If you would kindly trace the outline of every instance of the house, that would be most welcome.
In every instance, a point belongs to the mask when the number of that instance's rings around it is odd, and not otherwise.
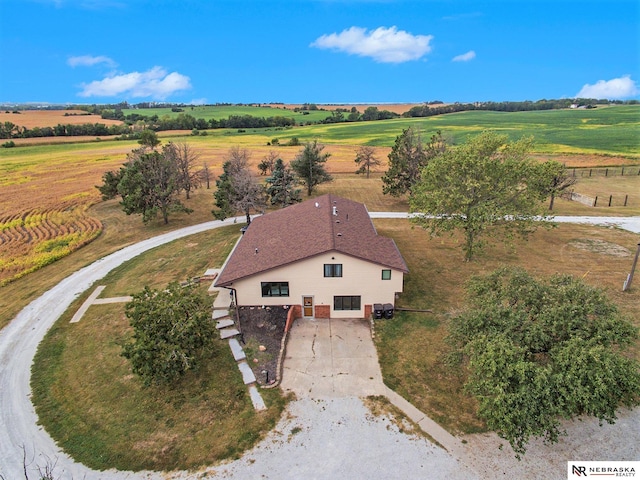
[[[364,204],[329,194],[255,218],[235,248],[214,286],[232,289],[238,306],[289,305],[296,307],[298,316],[321,318],[361,318],[370,316],[374,304],[394,304],[396,295],[403,291],[403,277],[408,269],[394,241],[378,235]]]

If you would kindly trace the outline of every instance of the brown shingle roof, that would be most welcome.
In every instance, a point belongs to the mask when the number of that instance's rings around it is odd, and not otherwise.
[[[335,251],[407,273],[407,267],[394,241],[390,238],[378,236],[365,206],[354,201],[328,194],[255,218],[234,251],[216,283],[217,286],[228,286],[236,280],[327,252]],[[332,214],[335,206],[337,215]]]

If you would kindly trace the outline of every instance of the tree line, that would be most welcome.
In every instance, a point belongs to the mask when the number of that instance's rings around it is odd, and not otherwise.
[[[178,130],[189,130],[197,132],[203,130],[225,128],[282,128],[300,125],[294,118],[278,115],[267,117],[258,117],[247,114],[243,115],[234,115],[221,119],[211,119],[197,118],[183,111],[184,105],[180,104],[171,109],[179,114],[172,117],[134,113],[124,114],[123,109],[130,108],[129,103],[124,102],[119,104],[102,106],[91,106],[81,105],[73,107],[95,114],[100,114],[102,119],[123,121],[125,125],[106,125],[97,123],[76,125],[70,124],[59,124],[54,127],[35,127],[30,129],[7,122],[0,124],[0,139],[64,136],[97,136],[120,135],[124,138],[135,134],[133,126],[138,125],[155,131]],[[399,117],[412,118],[426,117],[472,110],[501,111],[507,112],[562,109],[575,105],[579,107],[594,108],[598,105],[612,104],[636,104],[637,100],[625,101],[613,101],[598,99],[568,99],[548,100],[544,99],[539,101],[455,103],[446,105],[439,101],[426,103],[412,107],[401,115],[387,110],[381,110],[374,106],[368,107],[361,114],[355,106],[350,109],[338,108],[331,111],[326,118],[318,121],[304,121],[304,125],[385,120]],[[312,104],[305,104],[303,108],[295,111],[323,110]],[[138,108],[151,108],[139,106],[152,104],[138,104]]]
[[[165,224],[169,222],[169,214],[176,212],[192,213],[179,199],[183,192],[187,200],[194,189],[204,184],[209,188],[211,179],[210,169],[205,161],[198,170],[199,156],[187,143],[169,143],[161,147],[156,131],[144,130],[138,143],[142,146],[128,153],[127,160],[119,170],[104,172],[101,185],[97,186],[104,200],[120,197],[122,209],[127,215],[138,214],[142,216],[143,223],[147,223],[160,215]],[[258,167],[263,175],[268,175],[263,183],[254,176],[250,163],[251,154],[248,149],[235,146],[230,148],[225,157],[223,172],[216,180],[216,189],[213,195],[214,204],[213,215],[221,220],[237,214],[244,214],[249,225],[252,213],[263,213],[267,205],[283,207],[302,201],[300,185],[304,186],[309,196],[318,185],[332,180],[324,165],[330,156],[316,140],[304,145],[294,160],[287,164],[273,151],[266,155]]]

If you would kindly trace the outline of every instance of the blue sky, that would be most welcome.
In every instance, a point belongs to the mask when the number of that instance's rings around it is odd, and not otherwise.
[[[0,0],[0,102],[96,103],[158,101],[193,103],[310,102],[320,103],[417,102],[438,100],[450,102],[537,100],[581,96],[616,99],[640,99],[640,3],[635,0],[513,0],[509,1],[385,0],[180,0]]]

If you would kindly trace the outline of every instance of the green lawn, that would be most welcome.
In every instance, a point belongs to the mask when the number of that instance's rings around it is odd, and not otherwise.
[[[124,115],[137,114],[148,116],[157,115],[160,119],[164,116],[175,117],[181,113],[190,115],[197,119],[203,119],[207,120],[214,119],[218,120],[227,118],[231,116],[237,116],[250,115],[256,117],[282,117],[293,118],[298,123],[302,124],[309,121],[314,122],[319,121],[331,116],[331,111],[327,110],[311,110],[304,113],[302,111],[296,112],[291,109],[264,106],[234,105],[229,105],[211,106],[190,106],[182,107],[184,112],[173,112],[171,108],[126,109],[122,110]]]
[[[238,456],[257,442],[278,420],[286,402],[278,389],[261,391],[269,410],[256,413],[227,343],[214,337],[214,353],[200,371],[190,373],[174,387],[146,387],[132,374],[128,361],[121,356],[122,344],[132,334],[124,312],[124,304],[92,305],[79,323],[69,324],[70,318],[93,289],[89,289],[55,324],[40,345],[32,370],[33,401],[41,423],[63,449],[75,459],[94,469],[153,470],[189,469]],[[239,235],[238,226],[231,226],[191,236],[146,252],[117,268],[99,282],[107,286],[101,297],[130,294],[141,290],[145,284],[158,289],[173,280],[180,280],[202,274],[207,267],[220,267]],[[200,291],[205,295],[208,284],[203,284]]]

